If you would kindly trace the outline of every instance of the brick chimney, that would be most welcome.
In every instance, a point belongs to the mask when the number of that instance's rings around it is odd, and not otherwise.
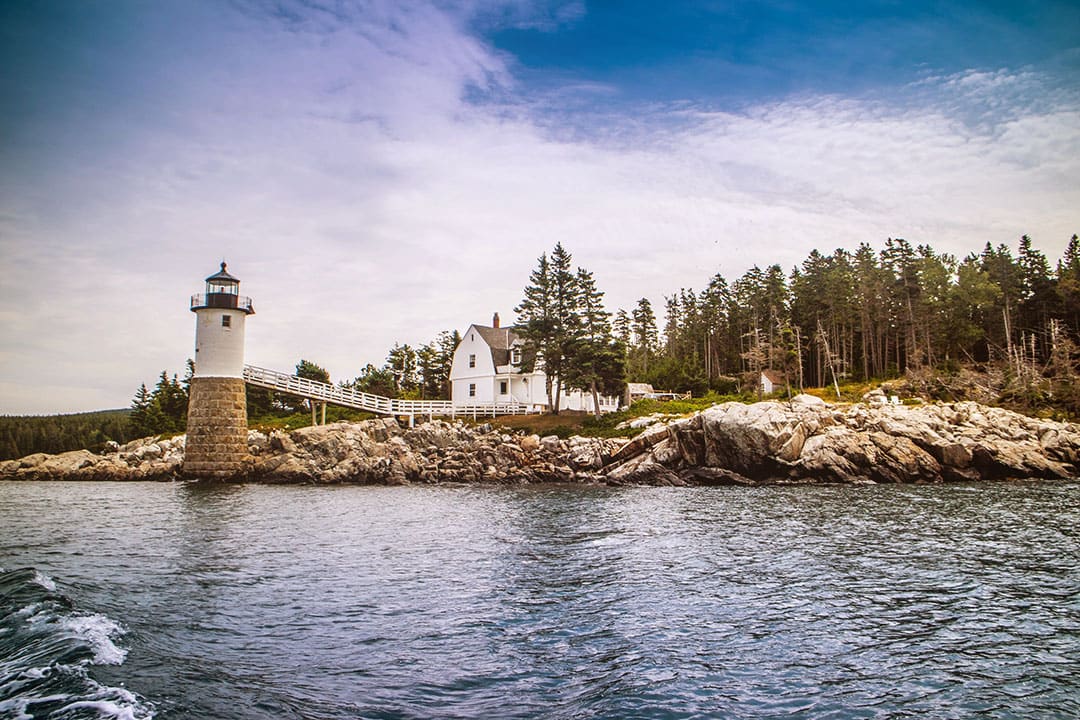
[[[492,323],[493,328],[500,328],[500,320],[499,315],[496,311],[493,316]]]

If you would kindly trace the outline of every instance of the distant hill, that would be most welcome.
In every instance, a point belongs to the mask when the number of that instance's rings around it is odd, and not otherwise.
[[[125,408],[82,413],[44,416],[0,416],[0,460],[14,459],[38,452],[57,453],[80,449],[99,450],[109,439],[122,444],[133,438],[127,420],[130,410]]]

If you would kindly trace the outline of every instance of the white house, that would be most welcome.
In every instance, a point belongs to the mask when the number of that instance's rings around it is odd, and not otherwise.
[[[501,327],[497,312],[490,326],[472,325],[463,333],[461,341],[454,353],[450,374],[452,402],[457,406],[503,404],[516,404],[524,406],[522,410],[535,412],[547,410],[546,375],[540,366],[530,372],[523,371],[521,367],[524,342],[512,328]],[[560,409],[593,411],[593,404],[591,394],[567,390],[564,386],[560,401]],[[600,397],[601,412],[618,410],[618,399],[609,397]]]

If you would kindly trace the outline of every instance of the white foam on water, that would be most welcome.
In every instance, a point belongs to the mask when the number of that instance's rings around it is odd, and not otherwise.
[[[39,571],[35,570],[33,581],[45,588],[48,591],[53,592],[57,591],[57,587],[54,581],[49,577]]]
[[[122,635],[124,631],[119,624],[104,615],[95,614],[69,616],[61,621],[63,626],[87,641],[94,653],[93,664],[121,665],[127,654],[127,650],[119,647],[112,640],[112,636]]]
[[[60,710],[61,716],[64,711],[82,709],[96,709],[100,717],[107,718],[117,718],[121,720],[148,720],[154,717],[155,713],[152,709],[143,704],[139,697],[122,687],[105,687],[94,683],[99,691],[90,696],[69,704]]]
[[[148,720],[154,717],[154,712],[141,706],[136,698],[121,688],[109,688],[114,692],[120,694],[120,702],[105,699],[95,700],[81,700],[71,703],[56,711],[62,717],[65,712],[84,709],[96,710],[100,718],[115,718],[119,720]]]
[[[126,632],[119,623],[102,614],[72,611],[51,597],[30,602],[7,615],[2,633],[26,633],[25,642],[12,645],[10,654],[0,662],[0,719],[30,720],[38,714],[43,704],[61,706],[48,716],[58,718],[95,716],[123,720],[150,720],[155,714],[152,704],[122,687],[103,686],[88,675],[88,665],[122,665],[128,652],[113,641]],[[82,657],[71,664],[57,663],[55,652],[65,651],[72,641],[88,649],[92,657]],[[35,571],[30,581],[50,592],[58,592],[55,582],[42,572]],[[55,674],[62,685],[71,685],[71,691],[58,694],[36,694],[46,688],[57,689],[51,679]]]
[[[0,702],[0,716],[14,720],[32,720],[34,716],[26,711],[33,705],[70,701],[65,705],[53,712],[48,716],[61,718],[66,717],[67,713],[79,710],[95,710],[99,718],[115,718],[119,720],[150,720],[156,715],[153,710],[142,703],[138,697],[123,688],[102,686],[90,680],[96,691],[87,698],[79,699],[72,695],[24,696]]]
[[[0,700],[0,714],[13,720],[33,720],[33,717],[25,712],[26,708],[29,702],[26,698],[15,698],[7,700]]]

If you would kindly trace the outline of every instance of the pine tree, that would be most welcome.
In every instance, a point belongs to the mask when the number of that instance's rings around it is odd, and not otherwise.
[[[396,343],[387,355],[386,367],[393,374],[398,397],[415,389],[418,383],[417,370],[417,354],[408,344],[400,345]]]
[[[152,397],[144,382],[137,390],[131,405],[131,409],[128,419],[131,434],[137,438],[148,436],[155,432],[149,425],[149,412],[152,402]]]
[[[1072,332],[1074,337],[1080,339],[1080,236],[1073,234],[1057,267],[1056,277],[1062,304],[1061,315],[1065,321],[1067,330]]]
[[[524,290],[524,299],[515,309],[518,316],[520,332],[526,344],[524,369],[542,361],[550,412],[558,414],[561,397],[562,380],[566,367],[566,359],[579,336],[581,325],[579,311],[579,292],[576,275],[571,270],[572,255],[557,242],[549,261],[546,254],[540,257],[538,267],[530,274],[530,283]]]
[[[615,394],[620,392],[624,369],[624,352],[621,346],[611,341],[610,313],[603,308],[603,293],[597,289],[592,273],[579,267],[576,276],[579,314],[577,323],[578,333],[570,340],[562,378],[568,387],[589,391],[592,395],[594,411],[598,417],[600,413],[599,395],[601,390]]]
[[[616,313],[613,323],[613,331],[616,339],[628,350],[631,345],[631,323],[630,318],[626,311],[620,308]]]
[[[1030,236],[1024,235],[1020,241],[1017,264],[1020,273],[1021,285],[1020,312],[1019,327],[1027,332],[1043,334],[1051,318],[1061,316],[1061,302],[1056,280],[1052,275],[1049,263],[1044,253],[1032,247]],[[1048,352],[1044,351],[1041,356],[1045,360],[1049,359]]]
[[[650,302],[647,298],[641,298],[633,312],[631,328],[634,336],[634,348],[645,358],[644,366],[647,367],[648,360],[655,352],[658,346],[658,333],[655,315]]]
[[[518,319],[518,327],[525,344],[522,367],[526,371],[543,368],[545,355],[554,333],[554,307],[550,264],[546,252],[539,257],[537,266],[530,274],[529,283],[524,289],[524,298],[515,309]],[[545,390],[550,405],[552,397],[552,374],[546,373]]]

